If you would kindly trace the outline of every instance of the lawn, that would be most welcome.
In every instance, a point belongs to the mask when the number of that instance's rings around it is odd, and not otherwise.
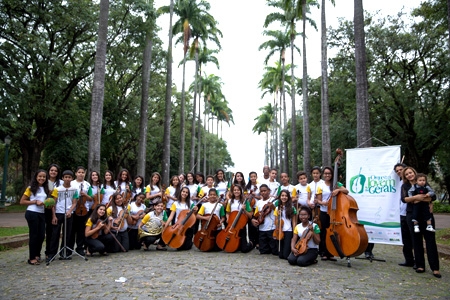
[[[22,234],[28,233],[28,226],[24,226],[22,227],[0,227],[0,237],[12,236]]]
[[[436,242],[439,244],[450,246],[450,228],[446,228],[444,229],[440,229],[436,231]]]

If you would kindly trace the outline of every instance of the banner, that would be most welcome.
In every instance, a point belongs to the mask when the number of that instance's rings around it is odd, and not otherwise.
[[[399,178],[393,169],[395,164],[399,162],[401,153],[400,146],[389,146],[383,147],[346,149],[347,153],[346,166],[346,186],[350,195],[356,199],[359,208],[357,215],[359,222],[364,225],[369,239],[369,243],[376,243],[402,245],[400,223],[399,208],[401,189],[402,184]]]

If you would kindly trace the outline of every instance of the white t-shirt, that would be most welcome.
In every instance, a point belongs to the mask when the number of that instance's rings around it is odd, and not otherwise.
[[[73,201],[74,198],[78,196],[77,191],[78,190],[73,187],[65,188],[65,187],[61,185],[55,189],[58,191],[58,197],[56,200],[55,209],[55,213],[62,214],[63,214],[69,210],[72,205]]]
[[[264,223],[259,225],[259,230],[262,231],[268,231],[273,230],[275,229],[275,225],[274,220],[275,222],[275,217],[273,211],[272,211],[264,218]],[[261,199],[256,202],[256,209],[255,213],[260,212],[263,210],[264,205],[270,202],[275,198],[271,197],[269,199],[265,200]]]
[[[130,205],[131,209],[130,210],[130,215],[135,215],[140,211],[145,211],[146,209],[145,203],[144,205],[142,202],[140,206],[138,206],[137,207],[136,202],[132,202]],[[142,214],[142,216],[135,225],[130,225],[129,228],[133,229],[137,229],[141,222],[143,217],[146,215],[144,214]]]
[[[303,186],[300,183],[296,185],[295,188],[297,190],[297,194],[299,206],[307,206],[308,193],[307,190],[307,184]]]

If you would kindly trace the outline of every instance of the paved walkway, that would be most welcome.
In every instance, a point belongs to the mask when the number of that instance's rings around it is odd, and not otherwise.
[[[98,299],[148,299],[165,298],[188,299],[373,299],[450,299],[450,260],[441,259],[441,279],[434,278],[429,270],[425,273],[417,275],[412,268],[400,267],[396,264],[402,261],[401,246],[375,245],[374,254],[387,262],[370,262],[364,259],[351,259],[352,267],[348,268],[345,259],[334,262],[322,262],[306,268],[291,266],[285,261],[271,255],[261,255],[255,250],[247,254],[237,253],[202,253],[195,249],[184,252],[170,250],[166,252],[156,251],[145,252],[136,250],[128,253],[112,254],[108,257],[91,257],[87,262],[75,256],[72,261],[55,261],[48,266],[43,265],[33,266],[25,264],[29,248],[25,247],[7,251],[0,252],[0,299],[71,299],[75,298]],[[125,283],[115,283],[120,276],[128,279]]]

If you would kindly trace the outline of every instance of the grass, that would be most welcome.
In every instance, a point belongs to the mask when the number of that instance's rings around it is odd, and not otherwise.
[[[25,226],[21,227],[1,227],[0,230],[0,237],[12,236],[22,234],[28,233],[29,231],[29,230],[28,226]]]
[[[27,206],[26,205],[14,204],[12,205],[6,206],[4,212],[12,213],[10,212],[25,212],[27,208]]]
[[[440,229],[436,231],[436,242],[439,244],[450,246],[450,228],[446,228],[444,229]]]

